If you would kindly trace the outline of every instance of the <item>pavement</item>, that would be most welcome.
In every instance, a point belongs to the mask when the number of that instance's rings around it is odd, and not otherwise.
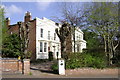
[[[100,69],[92,69],[85,68],[81,69],[68,70],[64,71],[67,73],[64,75],[62,75],[56,74],[51,71],[52,72],[48,71],[49,72],[45,71],[41,72],[41,71],[36,69],[36,70],[31,69],[31,74],[26,75],[20,74],[8,74],[2,75],[2,78],[118,78],[118,69],[106,69],[100,70],[102,69],[98,70]]]

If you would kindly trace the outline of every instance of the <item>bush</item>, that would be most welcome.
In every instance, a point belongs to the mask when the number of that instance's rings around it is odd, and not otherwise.
[[[86,67],[99,68],[105,68],[106,66],[106,58],[104,56],[100,55],[97,55],[100,53],[71,53],[68,55],[69,57],[66,61],[66,69],[73,69],[82,67]]]
[[[80,55],[82,54],[78,53],[73,54],[75,53],[71,53],[68,55],[68,59],[66,61],[66,69],[72,69],[79,68],[81,66],[83,66],[79,64],[81,64],[81,56]]]
[[[53,52],[49,52],[49,61],[52,61],[53,59]]]
[[[106,63],[105,59],[104,59],[101,57],[91,56],[93,55],[88,54],[84,54],[84,57],[83,62],[85,66],[86,67],[99,68],[105,68],[106,67]]]
[[[53,73],[58,73],[58,63],[56,61],[51,67],[51,69],[55,72]]]
[[[58,64],[56,63],[51,66],[51,67],[53,71],[57,71],[58,69]]]

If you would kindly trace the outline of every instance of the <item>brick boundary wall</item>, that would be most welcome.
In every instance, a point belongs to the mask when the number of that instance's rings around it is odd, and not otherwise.
[[[7,73],[5,72],[14,73],[29,74],[30,72],[30,60],[28,59],[23,59],[23,61],[19,60],[16,58],[3,58],[1,59],[0,60],[0,71],[4,73],[4,72]]]

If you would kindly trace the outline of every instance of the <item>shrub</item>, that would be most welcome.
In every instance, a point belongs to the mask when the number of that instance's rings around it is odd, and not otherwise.
[[[101,55],[96,55],[100,53],[71,53],[67,56],[69,57],[66,61],[66,69],[73,69],[82,67],[86,67],[99,68],[105,68],[106,66],[106,58],[105,57]],[[97,54],[95,55],[93,57],[93,54]]]
[[[101,53],[86,53],[82,56],[84,56],[83,62],[85,63],[85,67],[89,67],[98,68],[102,68],[106,67],[106,60],[105,56],[98,55]],[[96,55],[95,56],[95,54],[96,54]]]
[[[56,61],[51,67],[51,69],[55,72],[53,73],[58,73],[58,63]]]
[[[66,61],[66,69],[73,69],[78,68],[82,66],[80,63],[83,61],[81,61],[82,57],[81,59],[81,54],[79,53],[69,53],[68,55],[68,59]]]

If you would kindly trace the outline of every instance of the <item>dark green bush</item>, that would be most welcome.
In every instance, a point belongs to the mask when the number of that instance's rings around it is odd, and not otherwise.
[[[84,57],[83,63],[84,62],[85,63],[85,67],[99,68],[102,68],[106,67],[106,60],[101,57],[99,57],[93,56],[89,54],[85,54]]]
[[[56,63],[51,66],[51,67],[53,71],[57,71],[58,69],[58,64]]]
[[[66,61],[66,69],[71,69],[78,68],[83,65],[80,65],[82,61],[81,60],[81,56],[80,55],[82,54],[78,53],[73,54],[75,53],[69,53],[68,55],[68,59]]]
[[[53,59],[53,52],[49,52],[49,61],[52,61]]]
[[[73,69],[82,67],[86,67],[99,68],[105,68],[106,66],[106,60],[105,56],[103,56],[99,53],[71,53],[68,55],[69,57],[66,61],[66,69]],[[98,55],[99,54],[101,55]]]
[[[55,72],[53,73],[58,73],[58,63],[56,61],[51,67],[51,69]]]

